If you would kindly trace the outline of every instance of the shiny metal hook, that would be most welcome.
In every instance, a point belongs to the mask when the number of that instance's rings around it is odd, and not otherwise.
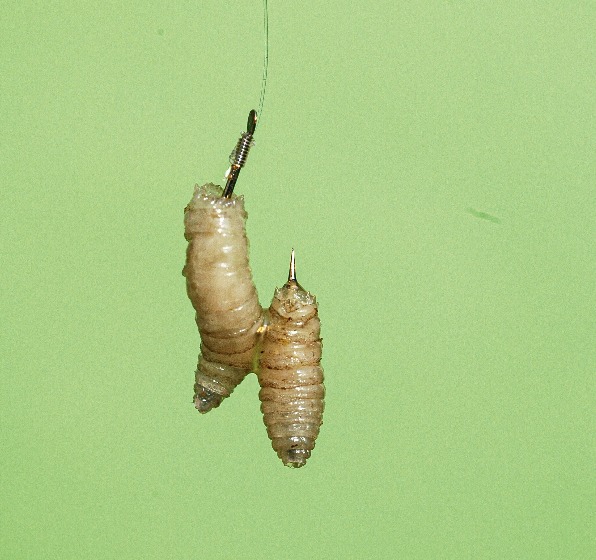
[[[292,282],[297,283],[296,275],[295,258],[295,252],[293,248],[292,249],[291,254],[290,265],[289,269],[288,282]]]
[[[254,142],[253,137],[257,123],[257,113],[253,108],[249,114],[247,124],[247,130],[241,134],[235,148],[230,155],[230,166],[225,176],[227,180],[222,196],[226,198],[231,198],[241,168],[245,165],[248,154]]]
[[[297,280],[296,273],[295,252],[292,247],[291,253],[290,264],[288,278],[286,285],[292,287],[296,289],[303,289]]]

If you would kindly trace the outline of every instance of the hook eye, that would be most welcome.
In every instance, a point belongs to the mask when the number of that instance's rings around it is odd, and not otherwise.
[[[247,126],[247,132],[252,135],[255,131],[258,118],[256,112],[253,108],[253,110],[251,110],[248,117]]]

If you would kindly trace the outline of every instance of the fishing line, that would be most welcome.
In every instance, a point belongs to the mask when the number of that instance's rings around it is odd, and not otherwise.
[[[258,112],[253,109],[249,113],[246,132],[242,133],[234,149],[231,153],[229,158],[230,166],[225,174],[226,184],[222,196],[225,198],[231,198],[240,171],[245,165],[249,152],[254,143],[254,134],[259,117],[260,118],[263,107],[266,89],[268,66],[269,36],[268,31],[268,5],[267,0],[264,0],[263,6],[264,48],[263,75],[262,73],[261,91]]]
[[[263,68],[261,90],[258,113],[259,120],[262,116],[263,106],[264,102],[267,80],[268,67],[269,49],[269,43],[268,2],[267,0],[263,0],[263,22],[264,44],[264,53]]]

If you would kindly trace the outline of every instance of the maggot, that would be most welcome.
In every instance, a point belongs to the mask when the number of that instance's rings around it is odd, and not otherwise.
[[[188,242],[185,265],[183,271],[186,281],[187,294],[196,312],[195,316],[201,339],[201,351],[196,372],[194,391],[194,403],[199,412],[205,413],[221,404],[222,400],[230,395],[234,389],[254,367],[254,359],[263,324],[263,313],[252,278],[248,257],[248,242],[245,229],[247,215],[244,208],[244,198],[231,193],[223,197],[223,188],[210,183],[200,187],[196,185],[194,194],[184,213],[185,237]]]
[[[288,282],[276,291],[268,312],[269,322],[262,343],[257,371],[260,387],[261,410],[266,428],[274,450],[286,466],[295,467],[303,466],[311,454],[322,423],[325,389],[323,383],[323,370],[320,364],[322,344],[316,298],[300,286],[296,279],[294,250],[292,252]]]

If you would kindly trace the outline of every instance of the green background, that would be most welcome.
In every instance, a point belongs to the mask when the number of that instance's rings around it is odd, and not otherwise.
[[[336,2],[270,2],[270,59],[267,95],[255,147],[236,189],[246,197],[252,268],[263,305],[286,277],[290,248],[296,247],[299,280],[320,300],[327,392],[325,423],[309,464],[297,472],[283,467],[271,449],[260,417],[256,376],[250,376],[220,409],[201,417],[190,402],[199,341],[181,273],[185,252],[181,214],[196,182],[221,182],[230,151],[259,97],[263,53],[262,4],[255,2],[3,2],[0,61],[1,177],[1,354],[0,555],[1,559],[388,558],[594,558],[594,373],[596,369],[594,67],[594,2]]]

